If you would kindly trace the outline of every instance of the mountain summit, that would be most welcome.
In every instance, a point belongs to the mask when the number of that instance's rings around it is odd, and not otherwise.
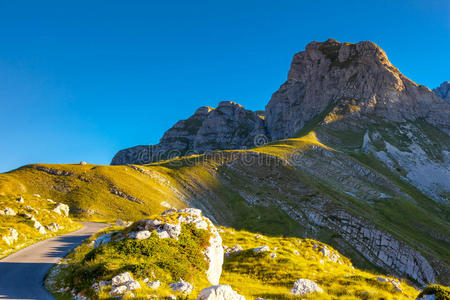
[[[354,44],[342,43],[330,39],[324,42],[312,42],[306,46],[306,50],[298,53],[294,56],[288,75],[288,79],[272,97],[266,108],[266,125],[273,140],[291,137],[306,125],[314,118],[325,112],[336,111],[342,116],[350,116],[359,119],[354,125],[364,126],[362,120],[373,122],[384,121],[400,122],[411,121],[423,118],[429,123],[450,134],[450,125],[449,121],[450,107],[429,89],[415,83],[407,78],[396,68],[389,61],[384,51],[375,44],[367,41]]]
[[[322,117],[333,111],[341,119],[345,116],[347,121],[351,121],[352,125],[363,128],[368,123],[377,123],[384,121],[399,123],[421,119],[445,132],[450,134],[450,105],[426,87],[415,83],[406,77],[390,63],[384,51],[373,42],[363,41],[355,44],[343,43],[330,39],[324,42],[312,42],[307,45],[305,50],[294,55],[287,81],[273,95],[266,107],[264,114],[249,111],[236,103],[228,101],[221,102],[217,108],[201,107],[190,118],[178,122],[164,134],[159,144],[152,146],[137,146],[119,151],[112,160],[111,165],[128,164],[145,164],[187,154],[197,154],[215,150],[247,148],[260,145],[261,141],[276,140],[292,137],[314,119]]]

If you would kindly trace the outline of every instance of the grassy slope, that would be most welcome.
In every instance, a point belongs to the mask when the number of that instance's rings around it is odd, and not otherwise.
[[[281,201],[295,207],[299,201],[307,201],[318,196],[327,198],[356,215],[362,216],[397,237],[406,241],[414,247],[444,262],[449,262],[448,243],[430,236],[430,231],[449,236],[448,209],[438,207],[429,199],[396,175],[390,173],[377,161],[371,160],[346,149],[338,151],[322,143],[312,133],[302,137],[275,142],[253,150],[217,151],[208,156],[196,156],[180,158],[144,166],[48,165],[30,165],[0,175],[0,196],[9,199],[22,195],[40,194],[44,197],[69,204],[74,212],[78,207],[83,210],[77,217],[83,219],[113,221],[117,218],[136,220],[166,210],[160,203],[165,202],[178,208],[190,205],[201,208],[219,224],[275,235],[296,236],[314,236],[335,245],[333,233],[323,230],[313,233],[287,215],[274,200]],[[361,164],[384,176],[413,198],[414,202],[399,195],[372,204],[344,193],[336,183],[331,181],[332,177],[319,177],[310,171],[326,167],[327,160],[316,155],[314,148],[322,149],[351,164]],[[295,168],[286,161],[297,155],[301,161],[313,161],[311,170]],[[373,267],[344,246],[345,253],[353,256],[361,266]],[[251,156],[268,158],[266,163],[253,161],[243,164],[242,160]],[[113,194],[111,189],[136,198],[141,203]],[[249,204],[244,198],[246,192],[259,201]],[[380,188],[366,181],[360,182],[370,188]],[[354,136],[344,137],[353,142],[362,139]],[[55,170],[65,174],[54,175]],[[92,216],[88,210],[95,211]]]
[[[45,239],[73,231],[82,227],[78,222],[73,222],[68,218],[51,211],[57,205],[49,202],[46,198],[39,197],[25,193],[21,193],[24,199],[24,203],[18,202],[16,197],[0,195],[0,209],[10,208],[14,210],[16,214],[15,216],[0,215],[0,258],[8,255],[32,244]],[[24,214],[32,214],[41,225],[46,226],[52,223],[57,223],[60,227],[56,233],[46,229],[46,234],[41,234],[38,230],[33,227],[34,222],[24,216]],[[5,242],[1,237],[8,236],[9,228],[14,228],[19,233],[18,240],[11,244]],[[25,207],[31,207],[37,211],[31,211]]]
[[[246,231],[239,231],[222,227],[223,244],[228,246],[241,245],[245,251],[230,256],[224,260],[221,284],[230,284],[236,291],[250,299],[261,297],[272,299],[299,299],[289,294],[294,282],[301,277],[313,280],[323,288],[326,293],[309,295],[308,299],[403,299],[414,298],[419,292],[405,282],[400,283],[403,293],[396,291],[390,283],[382,283],[376,280],[377,274],[355,269],[347,258],[340,256],[338,262],[334,262],[321,254],[319,250],[325,245],[313,240],[305,239],[264,236]],[[167,285],[181,277],[194,285],[195,289],[188,299],[194,299],[202,289],[211,285],[205,280],[203,260],[200,252],[185,250],[192,246],[202,249],[198,244],[202,235],[198,232],[190,231],[185,228],[178,242],[170,239],[161,240],[155,237],[139,241],[124,240],[108,244],[93,251],[91,239],[76,249],[58,269],[50,280],[56,281],[52,285],[52,291],[68,286],[93,297],[93,291],[89,288],[94,282],[111,279],[115,275],[125,271],[131,271],[135,280],[139,280],[143,289],[133,292],[138,298],[150,294],[162,297],[172,293]],[[161,288],[156,291],[148,289],[142,279],[148,277],[161,280]],[[250,250],[263,245],[270,246],[271,252],[255,253]],[[100,299],[108,298],[108,288],[100,294]],[[65,299],[65,294],[54,293],[60,299]],[[167,255],[171,251],[182,251],[177,255]],[[335,250],[328,246],[329,251],[339,255]],[[277,258],[271,258],[270,253],[277,253]],[[165,264],[158,263],[162,257]],[[314,244],[319,247],[314,250]]]

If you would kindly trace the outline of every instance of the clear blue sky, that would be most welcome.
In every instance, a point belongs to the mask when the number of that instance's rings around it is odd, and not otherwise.
[[[433,87],[450,78],[449,50],[450,46],[450,9],[448,0],[436,1],[281,1],[229,1],[40,1],[0,0],[0,173],[30,163],[75,163],[85,159],[88,163],[108,164],[117,150],[135,145],[156,143],[165,131],[177,121],[188,117],[201,105],[215,106],[221,100],[235,100],[250,109],[263,109],[272,94],[285,80],[292,56],[312,40],[322,41],[330,38],[350,42],[370,39],[383,48],[392,62],[407,76],[419,83]]]

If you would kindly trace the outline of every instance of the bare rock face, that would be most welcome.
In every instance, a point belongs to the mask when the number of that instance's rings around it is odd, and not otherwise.
[[[263,118],[259,114],[245,109],[240,105],[234,102],[228,101],[222,101],[216,109],[209,107],[201,107],[189,118],[178,122],[164,134],[159,144],[151,146],[138,146],[122,150],[116,154],[111,163],[112,165],[129,164],[145,164],[179,156],[198,154],[219,149],[234,149],[254,147],[255,143],[259,136],[265,136],[266,132]]]
[[[450,103],[450,83],[449,81],[445,81],[438,87],[432,90],[438,95],[438,96],[442,98],[448,103]]]
[[[433,92],[424,86],[418,85],[404,76],[389,61],[384,51],[374,43],[365,41],[356,44],[340,43],[331,39],[324,42],[312,42],[306,46],[306,50],[296,54],[293,59],[287,80],[272,97],[266,108],[266,125],[272,139],[276,140],[291,137],[311,121],[316,118],[323,116],[337,106],[345,106],[346,114],[360,119],[365,117],[371,120],[382,120],[396,122],[413,121],[420,118],[450,134],[450,126],[449,122],[450,106]]]

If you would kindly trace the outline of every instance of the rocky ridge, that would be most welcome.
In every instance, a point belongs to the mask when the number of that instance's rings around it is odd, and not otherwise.
[[[343,43],[330,39],[324,42],[312,42],[306,46],[305,50],[294,55],[286,82],[272,96],[265,109],[264,117],[255,112],[246,110],[239,104],[228,101],[221,102],[217,108],[201,107],[190,118],[178,122],[164,134],[159,144],[152,146],[137,146],[119,151],[110,164],[143,164],[189,154],[197,154],[215,150],[236,149],[258,146],[270,140],[278,140],[292,137],[317,117],[324,117],[335,108],[353,121],[352,125],[362,127],[368,122],[388,121],[398,123],[414,121],[418,119],[424,119],[430,124],[449,134],[450,126],[449,120],[450,107],[442,98],[449,102],[449,83],[445,82],[433,92],[424,86],[415,83],[406,77],[390,63],[385,52],[374,43],[366,41],[354,44]]]
[[[310,42],[305,50],[294,55],[286,82],[272,96],[265,109],[263,118],[233,102],[221,102],[216,110],[203,106],[189,119],[178,122],[173,128],[166,132],[157,146],[140,146],[122,150],[114,157],[112,164],[142,164],[160,161],[172,157],[209,152],[215,150],[251,148],[273,141],[305,134],[312,130],[316,131],[320,141],[339,150],[348,150],[348,140],[358,141],[351,146],[351,150],[370,153],[399,176],[415,185],[426,195],[439,202],[449,203],[450,183],[444,179],[450,176],[449,161],[450,106],[447,102],[449,86],[447,81],[433,91],[408,79],[393,66],[382,49],[372,42],[342,43],[330,39],[324,42]],[[396,137],[388,132],[382,133],[382,128],[396,127]],[[418,127],[417,123],[425,124]],[[341,137],[350,136],[345,140]]]
[[[231,149],[250,148],[255,146],[255,139],[266,136],[266,131],[263,118],[256,113],[245,109],[239,104],[229,101],[224,101],[219,103],[218,107],[214,109],[210,107],[201,107],[188,119],[179,121],[163,135],[159,144],[151,146],[138,146],[122,150],[116,154],[111,163],[112,165],[129,164],[145,164],[176,157],[203,153],[219,149]]]

